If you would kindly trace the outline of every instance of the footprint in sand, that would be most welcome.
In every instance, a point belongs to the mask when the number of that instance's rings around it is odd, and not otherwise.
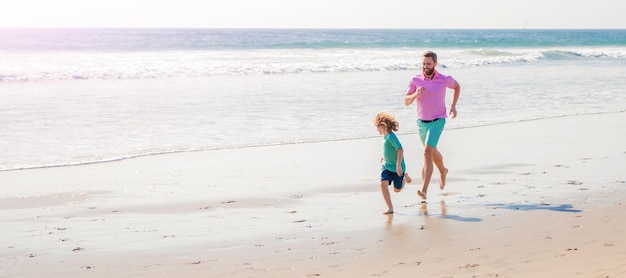
[[[570,180],[569,179],[568,184],[573,185],[581,185],[584,183],[579,181],[574,180]]]
[[[439,195],[444,196],[450,196],[457,195],[460,193],[458,192],[446,192],[442,193]]]

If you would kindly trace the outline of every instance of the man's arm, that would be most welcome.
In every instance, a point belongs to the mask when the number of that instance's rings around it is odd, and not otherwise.
[[[414,89],[414,87],[410,87],[406,94],[404,98],[405,104],[407,106],[413,103],[416,99],[419,94],[423,92],[424,88],[422,87],[418,87]]]
[[[457,116],[456,105],[460,95],[460,91],[461,89],[459,83],[455,81],[455,85],[453,88],[454,91],[452,103],[451,105],[449,114],[453,115],[452,116],[452,118],[455,118]]]

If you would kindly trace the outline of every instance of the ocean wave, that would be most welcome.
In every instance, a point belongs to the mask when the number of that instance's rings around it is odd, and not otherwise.
[[[626,52],[622,49],[617,48],[613,49],[604,49],[600,50],[594,49],[563,50],[559,49],[547,50],[542,53],[546,59],[560,59],[583,58],[626,58]]]
[[[348,49],[408,47],[415,48],[431,47],[441,49],[485,47],[490,48],[575,46],[604,47],[613,45],[624,46],[626,31],[622,30],[466,30],[426,29],[151,29],[141,29],[37,28],[0,28],[0,49],[6,49],[24,51],[38,51],[45,50],[68,51],[94,50],[99,51],[132,51],[199,50],[237,49],[241,50],[260,49],[317,49],[340,48]]]
[[[0,82],[26,82],[90,80],[141,79],[236,75],[291,74],[316,73],[416,70],[420,68],[419,55],[421,51],[412,48],[380,49],[302,49],[274,50],[176,51],[113,53],[64,52],[20,53],[0,52]],[[441,67],[458,68],[507,64],[521,64],[534,63],[542,61],[582,59],[626,59],[626,47],[619,48],[578,48],[522,49],[471,49],[441,50],[439,63]]]

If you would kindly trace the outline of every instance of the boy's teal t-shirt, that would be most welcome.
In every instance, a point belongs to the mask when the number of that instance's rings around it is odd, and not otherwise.
[[[397,172],[396,166],[398,157],[398,150],[403,148],[401,144],[395,133],[391,132],[383,137],[384,139],[384,151],[383,155],[384,159],[384,163],[383,165],[386,170],[393,172]],[[403,172],[404,172],[406,168],[404,160],[402,158],[401,165]]]

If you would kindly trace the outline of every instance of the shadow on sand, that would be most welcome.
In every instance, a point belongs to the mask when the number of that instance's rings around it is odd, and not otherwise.
[[[466,222],[481,222],[482,220],[483,219],[472,217],[461,217],[463,216],[453,215],[448,214],[446,215],[442,215],[442,218],[446,219],[459,221]]]
[[[548,210],[562,212],[573,212],[575,213],[583,211],[578,209],[573,209],[573,206],[569,204],[552,205],[550,204],[541,203],[539,204],[491,204],[487,205],[487,206],[499,209],[519,210],[523,211],[540,210]]]
[[[459,221],[464,222],[481,222],[482,220],[483,219],[472,217],[465,217],[448,213],[447,210],[447,206],[444,200],[441,200],[440,203],[441,215],[435,215],[437,216],[444,219]],[[428,210],[427,203],[423,202],[424,203],[421,203],[420,211],[421,209],[421,214],[425,216],[436,216],[434,215],[429,215]]]

